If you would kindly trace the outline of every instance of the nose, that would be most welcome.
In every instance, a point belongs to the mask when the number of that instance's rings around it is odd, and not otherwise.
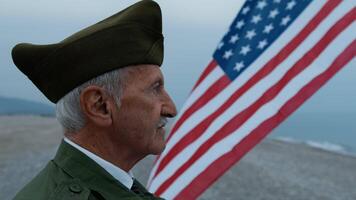
[[[176,116],[177,114],[177,110],[175,105],[171,98],[167,92],[165,92],[165,100],[162,110],[162,115],[166,117],[172,118]]]

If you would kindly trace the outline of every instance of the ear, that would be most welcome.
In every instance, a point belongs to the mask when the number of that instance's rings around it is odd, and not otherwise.
[[[80,105],[83,113],[88,121],[89,122],[93,123],[98,126],[105,127],[110,126],[112,123],[113,100],[107,92],[102,88],[98,86],[89,86],[82,90],[82,91],[80,95]]]

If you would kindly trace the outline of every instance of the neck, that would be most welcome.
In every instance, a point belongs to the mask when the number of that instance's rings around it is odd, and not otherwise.
[[[93,128],[86,127],[75,133],[65,133],[65,136],[72,141],[80,146],[93,153],[105,160],[111,163],[125,171],[129,172],[138,161],[144,158],[144,155],[140,156],[136,155],[131,149],[123,145],[117,144],[110,136],[111,133],[106,132]]]

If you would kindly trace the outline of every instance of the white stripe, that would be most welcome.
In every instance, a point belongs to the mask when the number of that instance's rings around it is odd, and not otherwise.
[[[183,113],[196,101],[205,93],[207,89],[225,74],[221,67],[217,66],[208,74],[208,75],[196,88],[190,95],[186,101],[183,105],[176,119],[175,123],[176,123]]]
[[[325,71],[332,62],[350,43],[350,38],[355,38],[354,31],[356,27],[356,23],[354,23],[338,36],[312,64],[299,75],[290,81],[288,85],[270,102],[261,107],[252,117],[230,135],[214,145],[198,160],[179,177],[170,187],[167,191],[162,194],[162,197],[170,199],[177,195],[187,185],[213,162],[221,156],[228,152],[254,129],[264,121],[277,113],[281,107],[303,87],[315,77]]]
[[[204,94],[209,87],[225,74],[223,70],[218,66],[215,66],[214,68],[201,82],[192,92],[189,97],[184,104],[182,110],[186,110],[189,107],[199,98]]]
[[[319,10],[323,5],[319,3],[315,3],[310,5],[301,16],[295,21],[298,25],[294,30],[288,29],[279,37],[284,39],[277,40],[272,44],[268,50],[263,53],[251,66],[255,66],[249,68],[220,94],[205,106],[195,113],[188,119],[186,121],[172,138],[167,146],[165,151],[162,155],[164,156],[172,147],[179,140],[202,120],[200,116],[205,116],[209,115],[219,107],[230,97],[232,93],[242,86],[246,82],[272,58],[291,40],[296,36],[315,14],[315,10]],[[217,129],[223,125],[226,120],[224,117],[219,117],[206,132],[203,137],[199,139],[188,148],[180,153],[162,172],[162,175],[158,175],[152,184],[150,188],[153,191],[168,177],[173,174],[182,161],[190,157],[190,156],[202,142],[206,141],[215,131]],[[246,94],[239,99],[245,96],[247,103],[243,108],[240,102],[236,104],[236,102],[234,107],[229,109],[234,113],[247,106],[252,102],[251,99],[256,99],[262,90],[258,93],[252,92],[250,96],[246,96]],[[255,87],[261,87],[256,85],[261,85],[265,87],[276,81],[264,80],[267,82],[255,85]],[[305,52],[305,48],[309,49],[315,42],[312,41],[305,44],[310,47],[303,47]],[[295,60],[303,55],[301,54],[293,60]],[[284,73],[276,72],[280,75]],[[219,120],[219,118],[224,119],[224,121]]]
[[[179,112],[178,116],[177,116],[175,121],[172,125],[173,128],[181,116],[191,105],[194,102],[203,94],[205,93],[207,89],[221,77],[224,75],[224,71],[218,66],[216,66],[205,78],[196,88],[191,94],[188,98],[186,102],[184,104],[182,108]],[[149,183],[153,175],[157,169],[158,165],[154,165],[150,173],[148,181]],[[163,155],[162,153],[161,157],[161,159]],[[161,160],[160,158],[159,161]]]
[[[179,141],[182,137],[203,120],[202,116],[206,116],[211,114],[219,108],[231,95],[234,92],[243,85],[258,71],[268,62],[270,58],[274,57],[289,41],[295,37],[295,36],[304,26],[313,15],[309,14],[310,15],[303,16],[299,18],[303,21],[297,22],[298,26],[297,26],[292,30],[288,30],[280,37],[284,39],[278,40],[272,44],[268,50],[263,53],[251,66],[255,67],[250,67],[239,77],[223,91],[214,98],[204,106],[193,114],[190,118],[188,118],[185,122],[177,131],[170,141],[162,155],[166,155],[167,151],[171,149],[172,145]],[[323,5],[317,2],[311,9],[319,9]],[[305,13],[311,13],[310,11]]]
[[[255,90],[260,90],[260,94],[267,89],[260,89],[260,86],[256,86],[257,89],[250,91],[250,96],[246,96],[237,102],[230,108],[229,112],[225,113],[216,120],[210,127],[205,134],[204,139],[200,139],[194,144],[192,144],[194,148],[188,148],[184,151],[173,161],[172,160],[171,166],[167,166],[167,167],[162,174],[172,175],[176,168],[181,165],[181,161],[189,158],[198,146],[209,138],[217,130],[221,127],[223,123],[227,121],[231,116],[238,112],[236,111],[242,109],[240,108],[245,108],[253,98],[257,96]],[[291,57],[286,61],[290,67],[290,63],[295,63],[297,59],[303,54],[305,50],[310,48],[317,40],[312,36],[310,39],[312,41],[306,40],[305,43],[299,48],[303,49],[303,52],[299,52],[298,56],[294,55],[294,60],[293,57]],[[276,82],[266,78],[261,84],[263,88],[266,84]],[[285,74],[280,71],[276,71],[273,73],[277,75],[270,75],[275,78],[279,74]],[[322,32],[315,32],[314,35],[322,35]],[[320,26],[324,26],[325,32],[329,27],[322,25]],[[334,13],[340,13],[338,10]],[[289,67],[284,66],[281,69]],[[166,173],[170,167],[169,173]],[[163,181],[166,177],[162,177]],[[310,45],[308,47],[303,45]],[[329,19],[325,21],[330,21]],[[241,106],[245,104],[245,106]],[[335,21],[337,20],[332,20]]]
[[[253,68],[251,67],[247,68],[242,75],[239,77],[223,91],[214,98],[204,106],[198,110],[186,120],[173,136],[170,140],[166,147],[165,151],[161,154],[160,158],[157,163],[159,163],[164,156],[169,152],[176,142],[177,143],[182,138],[193,128],[197,125],[204,119],[202,116],[207,116],[211,114],[219,108],[231,95],[235,91],[243,85],[258,71],[268,62],[270,58],[274,57],[280,50],[296,36],[315,14],[315,10],[319,10],[323,5],[320,1],[317,3],[312,4],[296,19],[295,24],[299,24],[292,30],[290,29],[286,30],[280,38],[284,38],[275,41],[251,66],[255,66]],[[196,91],[199,89],[197,87]]]

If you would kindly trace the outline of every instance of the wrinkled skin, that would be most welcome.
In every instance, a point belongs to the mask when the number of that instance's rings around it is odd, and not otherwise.
[[[164,87],[164,83],[163,76],[160,69],[157,65],[140,65],[125,69],[127,74],[126,74],[121,99],[121,106],[114,114],[114,122],[115,132],[120,134],[114,135],[119,138],[112,138],[121,144],[120,145],[125,146],[138,154],[142,154],[144,156],[150,154],[159,154],[165,149],[165,139],[164,141],[165,130],[164,126],[159,128],[161,117],[174,117],[177,113],[175,105],[166,91]]]

